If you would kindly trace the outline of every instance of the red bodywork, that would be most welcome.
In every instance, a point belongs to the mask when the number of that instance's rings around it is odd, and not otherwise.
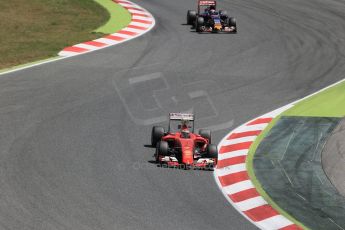
[[[215,165],[217,164],[216,147],[210,143],[211,135],[211,131],[206,129],[199,130],[200,135],[194,133],[194,122],[195,118],[194,114],[188,113],[169,113],[169,129],[165,133],[164,128],[157,126],[153,127],[151,139],[152,146],[156,146],[156,152],[155,154],[156,162],[162,165],[166,165],[176,167],[185,167],[185,169],[198,168],[208,169],[212,170]],[[175,123],[178,122],[178,125]]]
[[[162,138],[163,141],[167,141],[169,143],[169,147],[179,150],[181,154],[180,159],[177,159],[181,162],[180,163],[188,165],[193,165],[195,157],[194,155],[195,151],[195,148],[200,148],[201,151],[205,151],[206,147],[209,143],[208,139],[206,139],[197,134],[191,133],[189,138],[182,138],[181,136],[181,132],[177,132],[175,133],[169,134],[163,137]]]

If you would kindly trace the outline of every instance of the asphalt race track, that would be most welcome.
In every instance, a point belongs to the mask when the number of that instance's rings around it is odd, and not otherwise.
[[[213,140],[218,141],[232,128],[256,116],[272,110],[311,93],[344,77],[345,67],[345,15],[345,2],[338,0],[241,0],[219,1],[219,5],[238,19],[238,35],[209,34],[199,35],[184,25],[187,10],[195,8],[195,1],[175,0],[142,0],[139,4],[154,14],[157,22],[155,29],[144,36],[119,46],[5,75],[0,76],[0,229],[84,229],[255,229],[255,227],[235,211],[222,195],[215,183],[212,172],[202,171],[189,171],[159,168],[150,163],[154,150],[144,146],[149,144],[152,124],[164,121],[168,112],[193,111],[197,114],[197,127],[210,127],[215,129]]]

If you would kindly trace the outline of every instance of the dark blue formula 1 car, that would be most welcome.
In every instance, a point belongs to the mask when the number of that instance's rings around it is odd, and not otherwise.
[[[198,0],[198,9],[196,13],[196,11],[188,10],[187,15],[187,25],[191,25],[195,28],[197,32],[213,32],[215,33],[220,32],[237,33],[236,19],[228,16],[226,11],[222,10],[216,11],[216,7],[217,3],[213,0],[210,1],[206,0]]]

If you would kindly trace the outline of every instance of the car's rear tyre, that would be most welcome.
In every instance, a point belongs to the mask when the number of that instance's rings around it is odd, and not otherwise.
[[[211,141],[211,131],[207,129],[200,129],[199,131],[199,135],[204,138],[207,139],[208,139],[210,145]]]
[[[193,25],[195,21],[196,17],[196,11],[190,10],[188,10],[187,13],[187,25]]]
[[[151,143],[152,147],[155,147],[159,141],[160,141],[163,136],[164,136],[165,132],[164,128],[159,126],[155,126],[152,128],[151,139]]]
[[[202,26],[204,26],[204,18],[202,17],[198,17],[196,21],[196,31],[198,32],[202,32]]]

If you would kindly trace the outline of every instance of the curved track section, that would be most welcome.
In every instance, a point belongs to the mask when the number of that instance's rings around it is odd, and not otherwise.
[[[229,205],[218,189],[211,172],[173,170],[158,168],[149,162],[154,150],[144,146],[149,143],[151,124],[165,122],[168,111],[194,111],[198,117],[197,127],[210,127],[215,130],[213,140],[219,140],[234,126],[310,93],[342,78],[344,71],[344,3],[339,1],[313,1],[309,0],[289,1],[262,0],[258,1],[220,1],[219,5],[229,10],[238,19],[239,33],[235,35],[200,35],[191,31],[189,27],[184,25],[186,10],[195,8],[194,1],[143,0],[140,4],[155,15],[157,26],[149,33],[123,45],[5,75],[0,78],[0,116],[1,120],[0,157],[0,225],[2,229],[209,229],[252,229],[256,228]]]

